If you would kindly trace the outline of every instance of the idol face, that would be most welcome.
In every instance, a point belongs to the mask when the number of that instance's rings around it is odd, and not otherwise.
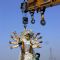
[[[30,34],[29,33],[25,35],[25,38],[28,40],[30,40]]]

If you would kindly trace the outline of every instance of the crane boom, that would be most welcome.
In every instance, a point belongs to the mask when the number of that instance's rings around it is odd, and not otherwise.
[[[45,7],[46,8],[58,5],[60,4],[60,0],[28,0],[27,3],[27,9],[30,11],[34,10],[34,11],[38,9],[41,9],[41,7]]]

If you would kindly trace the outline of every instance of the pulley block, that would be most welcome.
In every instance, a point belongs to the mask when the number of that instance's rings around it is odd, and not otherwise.
[[[27,17],[23,17],[23,24],[28,24],[28,18]]]

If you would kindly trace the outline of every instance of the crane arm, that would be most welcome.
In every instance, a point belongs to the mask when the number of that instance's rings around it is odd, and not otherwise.
[[[28,0],[27,3],[27,9],[30,11],[34,10],[34,11],[38,9],[41,9],[41,7],[46,7],[47,8],[53,6],[59,5],[60,4],[60,0]]]

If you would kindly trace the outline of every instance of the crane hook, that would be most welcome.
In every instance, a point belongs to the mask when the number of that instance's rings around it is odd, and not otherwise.
[[[41,25],[45,25],[46,23],[44,17],[44,12],[42,12],[41,15],[41,22],[40,20]]]
[[[33,20],[32,18],[31,23],[34,24],[35,22],[34,18]]]
[[[44,14],[42,15],[41,16],[41,22],[40,20],[41,25],[45,25],[46,23],[44,18]]]
[[[41,25],[45,25],[46,24],[45,20],[42,20],[40,21]]]
[[[31,17],[32,18],[31,23],[34,24],[35,23],[34,16],[34,11],[30,11]]]
[[[41,22],[40,20],[41,25],[45,25],[46,23],[44,18],[44,14],[46,7],[41,7],[41,12],[40,10],[41,14]]]

